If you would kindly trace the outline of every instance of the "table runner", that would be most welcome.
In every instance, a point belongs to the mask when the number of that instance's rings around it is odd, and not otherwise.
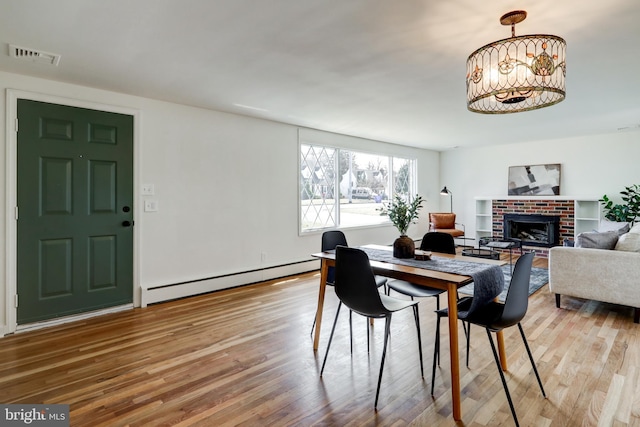
[[[370,260],[384,262],[406,265],[408,266],[428,269],[443,272],[470,276],[474,273],[486,270],[496,266],[495,265],[442,257],[432,256],[431,260],[418,260],[411,258],[407,259],[395,258],[391,250],[375,249],[364,247],[357,247],[367,253]]]
[[[401,259],[393,257],[392,251],[362,247],[358,247],[367,254],[370,260],[405,265],[413,267],[429,269],[441,272],[472,276],[474,283],[474,300],[473,308],[483,305],[492,300],[500,294],[504,287],[504,275],[500,266],[496,265],[474,262],[470,262],[442,257],[432,256],[431,260]]]

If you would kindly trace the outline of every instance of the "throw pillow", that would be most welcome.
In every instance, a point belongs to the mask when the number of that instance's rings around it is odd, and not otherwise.
[[[601,221],[597,230],[598,232],[602,232],[617,231],[619,235],[623,234],[629,231],[629,223],[625,222],[618,222],[606,220]]]
[[[615,250],[623,251],[636,252],[640,252],[640,233],[627,233],[619,237],[617,244],[616,242]]]
[[[637,223],[637,224],[633,226],[629,232],[634,233],[640,233],[640,223]]]
[[[619,237],[616,231],[611,231],[603,233],[593,232],[585,232],[581,233],[577,236],[576,243],[575,247],[587,248],[606,249],[614,249]]]

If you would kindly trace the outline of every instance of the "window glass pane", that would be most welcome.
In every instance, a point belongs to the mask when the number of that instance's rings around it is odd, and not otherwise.
[[[380,224],[389,220],[380,214],[381,201],[387,197],[388,191],[388,181],[389,157],[352,151],[340,150],[339,172],[340,176],[340,226],[345,227]]]
[[[299,178],[301,231],[313,231],[328,228],[342,228],[383,224],[389,222],[388,217],[379,214],[383,201],[391,199],[396,192],[410,199],[415,193],[415,160],[399,158],[391,158],[387,156],[308,144],[300,144],[300,174]]]
[[[405,200],[409,200],[415,193],[413,186],[414,179],[413,178],[413,163],[415,162],[409,159],[397,158],[393,157],[393,181],[394,195],[397,194],[405,197]]]
[[[303,145],[300,150],[301,157],[300,170],[301,230],[308,230],[337,227],[337,207],[335,201],[335,157],[337,150],[328,147]]]

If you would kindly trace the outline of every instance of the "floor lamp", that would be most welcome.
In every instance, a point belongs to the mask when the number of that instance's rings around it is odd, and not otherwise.
[[[450,210],[452,214],[453,212],[452,206],[452,202],[453,196],[452,198],[452,193],[445,185],[444,188],[440,191],[440,195],[449,196],[450,198]],[[462,224],[463,230],[463,235],[461,236],[463,240],[463,246],[467,247],[466,246],[466,230],[464,226],[464,224]]]
[[[449,191],[445,185],[444,188],[441,190],[440,195],[450,196],[450,209],[451,213],[453,213],[452,206],[452,193],[450,190]]]

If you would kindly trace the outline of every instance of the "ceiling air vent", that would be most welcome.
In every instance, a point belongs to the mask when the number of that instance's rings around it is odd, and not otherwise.
[[[61,56],[61,55],[28,48],[26,48],[10,44],[9,47],[10,52],[10,56],[19,59],[27,60],[39,63],[50,64],[56,66],[58,66]]]

